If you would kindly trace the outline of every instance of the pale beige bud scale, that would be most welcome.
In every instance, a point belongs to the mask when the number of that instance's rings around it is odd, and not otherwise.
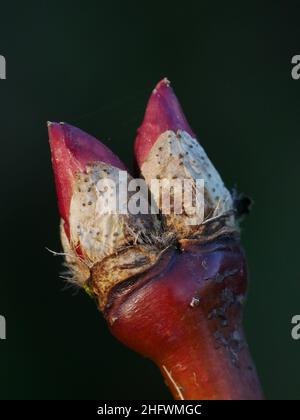
[[[168,130],[160,135],[152,147],[148,156],[141,168],[141,172],[149,186],[152,179],[184,180],[185,179],[191,180],[195,183],[197,179],[204,179],[204,218],[200,215],[196,224],[190,225],[188,220],[191,216],[184,212],[180,215],[172,214],[166,215],[165,219],[168,227],[175,230],[179,238],[184,238],[193,233],[197,232],[201,228],[202,224],[232,212],[233,206],[233,201],[230,193],[225,186],[219,174],[209,159],[201,145],[185,131],[179,130],[176,132]],[[229,217],[227,223],[234,225],[234,219]],[[156,204],[161,209],[162,203],[160,202]],[[178,192],[174,189],[174,194],[180,194],[183,192]],[[173,197],[174,203],[177,197]]]
[[[69,220],[70,228],[70,242],[67,238],[62,224],[61,232],[62,242],[66,256],[66,261],[74,281],[96,294],[100,297],[99,304],[102,309],[106,302],[108,291],[115,285],[127,278],[148,269],[156,260],[161,250],[157,240],[159,236],[160,224],[156,215],[146,214],[133,215],[129,212],[122,214],[119,208],[119,203],[120,169],[102,162],[98,162],[86,167],[86,172],[77,172],[75,180],[73,194],[71,199]],[[134,191],[127,191],[127,184],[125,184],[126,196],[125,208]],[[132,178],[127,172],[126,182],[130,182]],[[93,281],[89,287],[88,280],[92,274]],[[157,247],[152,247],[155,241]]]

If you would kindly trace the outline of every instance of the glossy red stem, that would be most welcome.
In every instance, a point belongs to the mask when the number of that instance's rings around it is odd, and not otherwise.
[[[127,346],[153,360],[159,367],[175,399],[262,399],[262,393],[255,369],[247,347],[241,325],[241,315],[242,303],[246,290],[246,271],[244,255],[237,241],[231,238],[224,238],[204,245],[190,241],[182,242],[179,249],[171,249],[164,254],[156,267],[140,278],[122,285],[113,291],[106,312],[106,316],[113,334]]]

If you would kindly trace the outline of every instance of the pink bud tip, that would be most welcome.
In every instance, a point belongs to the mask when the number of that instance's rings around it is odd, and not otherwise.
[[[138,130],[138,134],[135,143],[135,155],[138,166],[141,167],[143,163],[146,159],[150,150],[160,135],[166,131],[171,130],[175,132],[178,130],[183,130],[190,134],[193,138],[195,136],[188,123],[181,108],[180,104],[173,90],[170,85],[170,82],[165,78],[159,82],[153,91],[148,103],[142,125]]]
[[[85,171],[87,165],[96,162],[103,162],[112,165],[121,169],[125,169],[124,165],[119,159],[111,150],[98,140],[77,128],[65,123],[56,123],[48,122],[48,128],[53,167],[55,178],[59,210],[61,216],[65,223],[65,229],[68,237],[68,232],[69,212],[71,199],[73,192],[75,178],[77,173]]]

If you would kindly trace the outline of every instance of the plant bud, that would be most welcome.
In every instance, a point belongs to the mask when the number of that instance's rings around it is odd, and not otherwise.
[[[125,166],[104,145],[77,129],[68,125],[50,123],[49,128],[50,139],[53,156],[53,164],[56,180],[60,211],[62,216],[61,231],[62,242],[66,256],[66,260],[72,281],[99,297],[99,307],[104,308],[109,290],[118,283],[149,268],[155,261],[161,249],[157,246],[160,226],[156,216],[149,214],[134,215],[128,212],[127,205],[134,192],[127,192],[128,184],[133,178],[125,171]],[[125,178],[123,202],[120,202],[121,193],[119,180]],[[147,195],[144,200],[148,200]]]
[[[172,90],[168,81],[165,79],[157,85],[152,94],[147,107],[143,123],[139,130],[135,145],[136,155],[142,175],[150,187],[153,178],[160,180],[163,186],[168,180],[166,188],[168,188],[167,201],[171,193],[171,208],[169,212],[164,211],[164,187],[154,193],[151,187],[156,203],[164,216],[165,223],[168,229],[176,232],[177,237],[181,239],[209,235],[219,230],[223,232],[236,230],[233,214],[233,201],[230,193],[224,185],[222,179],[188,125],[178,101]],[[181,211],[177,213],[176,204]]]
[[[178,101],[168,82],[165,78],[153,91],[135,143],[135,158],[144,179],[146,188],[137,192],[129,186],[134,182],[121,161],[103,144],[80,130],[65,124],[49,123],[49,134],[61,221],[61,236],[71,279],[96,298],[113,334],[127,346],[151,359],[157,364],[176,399],[262,399],[262,392],[242,328],[242,306],[247,290],[247,272],[244,254],[239,241],[238,228],[235,216],[248,210],[250,202],[238,197],[233,198],[189,126]],[[135,211],[147,207],[149,196],[151,201],[151,211]],[[163,191],[169,188],[168,193],[163,196]]]

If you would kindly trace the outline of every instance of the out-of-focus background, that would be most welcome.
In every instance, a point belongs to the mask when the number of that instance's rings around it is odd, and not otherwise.
[[[0,29],[0,53],[7,59],[7,80],[0,80],[1,226],[0,313],[7,319],[7,341],[0,341],[0,398],[115,399],[165,399],[171,397],[156,367],[120,344],[111,336],[93,301],[82,292],[74,293],[59,277],[62,259],[51,255],[45,248],[61,251],[58,230],[59,221],[47,137],[46,120],[65,121],[80,127],[101,139],[130,166],[132,158],[132,145],[150,93],[157,82],[166,76],[170,79],[194,130],[229,187],[236,186],[254,199],[255,205],[251,214],[243,224],[242,240],[247,253],[251,276],[251,284],[244,320],[250,346],[266,396],[270,399],[300,399],[300,343],[291,339],[291,316],[300,313],[299,234],[300,82],[291,78],[291,56],[300,53],[300,10],[294,2],[241,2],[181,1],[147,2],[114,0],[110,2],[88,1],[26,1],[1,4]]]

